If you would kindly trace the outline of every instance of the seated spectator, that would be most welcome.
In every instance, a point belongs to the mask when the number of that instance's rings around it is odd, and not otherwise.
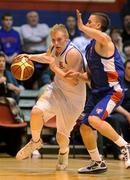
[[[35,11],[30,11],[29,13],[28,11],[26,18],[27,16],[27,24],[22,25],[21,28],[21,34],[23,41],[23,48],[24,52],[29,53],[41,53],[46,52],[47,48],[47,38],[49,34],[49,28],[47,24],[43,23],[39,23],[39,16],[37,12]]]
[[[4,54],[2,53],[0,53],[0,103],[7,104],[10,106],[10,109],[14,117],[17,121],[23,121],[23,116],[20,109],[17,104],[19,99],[19,95],[21,91],[21,89],[18,84],[16,80],[13,76],[10,71],[6,70],[6,58]]]
[[[130,41],[130,12],[129,12],[125,14],[123,18],[123,30],[122,35],[123,43],[127,42],[125,41]]]
[[[123,7],[120,12],[121,17],[123,17],[130,12],[130,8],[129,10],[130,4],[130,0],[128,0],[124,3]]]
[[[130,40],[128,41],[126,41],[123,46],[123,50],[126,58],[126,60],[130,60]]]
[[[21,42],[19,33],[13,29],[12,24],[13,26],[13,16],[11,14],[7,13],[2,16],[2,28],[0,30],[0,47],[1,51],[3,51],[4,52],[6,56],[7,66],[10,67],[10,63],[11,64],[14,57],[21,52]]]
[[[90,43],[90,39],[87,37],[82,33],[81,36],[77,37],[74,38],[72,42],[79,48],[84,55],[85,55],[86,50],[85,52],[86,46]]]
[[[110,32],[110,37],[111,37],[114,44],[117,48],[120,53],[120,54],[122,57],[124,63],[126,60],[125,53],[124,55],[123,48],[123,44],[121,35],[121,31],[117,28],[112,28]]]
[[[68,16],[66,20],[66,27],[68,31],[70,40],[72,40],[77,37],[81,35],[81,34],[77,27],[76,18],[73,16]]]
[[[22,25],[21,28],[21,35],[23,42],[23,51],[26,53],[37,54],[41,53],[46,52],[47,48],[48,48],[47,44],[47,40],[49,33],[49,28],[47,24],[43,23],[39,23],[39,16],[37,12],[35,11],[31,11],[27,13],[27,24]],[[24,82],[24,85],[26,89],[35,89],[40,88],[38,87],[47,83],[50,81],[50,78],[48,78],[49,71],[48,70],[48,65],[37,63],[35,63],[35,71],[32,77],[28,80]],[[45,74],[45,78],[44,76]],[[42,80],[41,78],[42,76]],[[47,76],[47,80],[46,78]]]

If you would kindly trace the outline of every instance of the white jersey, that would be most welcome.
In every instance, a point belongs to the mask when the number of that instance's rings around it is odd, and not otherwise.
[[[54,80],[54,82],[49,85],[48,85],[47,89],[43,95],[41,96],[36,105],[38,109],[39,107],[44,113],[44,121],[50,120],[48,119],[56,114],[56,121],[57,131],[67,136],[69,136],[71,131],[76,123],[76,121],[84,109],[85,102],[86,98],[86,87],[85,83],[79,83],[78,85],[74,86],[70,85],[70,84],[59,77],[60,76],[55,75]],[[67,61],[69,61],[69,59],[68,58],[66,62],[66,56],[68,52],[69,51],[73,48],[74,48],[78,49],[70,42],[69,42],[66,47],[65,49],[60,56],[56,57],[55,54],[55,49],[52,50],[52,54],[55,58],[57,65],[65,72],[69,70],[68,67]],[[83,60],[80,65],[80,66],[84,64]]]

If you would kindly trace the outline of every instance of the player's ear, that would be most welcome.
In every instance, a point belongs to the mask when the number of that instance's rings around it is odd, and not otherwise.
[[[99,31],[101,28],[101,23],[97,23],[97,25],[96,26]]]

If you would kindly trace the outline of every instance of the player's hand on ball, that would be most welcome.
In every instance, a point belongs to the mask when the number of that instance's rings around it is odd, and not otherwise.
[[[23,53],[25,54],[20,54],[16,56],[15,56],[14,60],[17,59],[21,59],[25,57],[25,58],[30,59],[30,55]]]

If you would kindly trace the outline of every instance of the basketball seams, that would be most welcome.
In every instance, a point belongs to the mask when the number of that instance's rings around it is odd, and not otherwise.
[[[27,58],[23,57],[22,58],[22,59],[18,57],[18,59],[16,56],[11,66],[11,71],[13,75],[14,75],[16,79],[21,80],[25,80],[29,79],[32,75],[34,71],[34,66],[32,61]]]

